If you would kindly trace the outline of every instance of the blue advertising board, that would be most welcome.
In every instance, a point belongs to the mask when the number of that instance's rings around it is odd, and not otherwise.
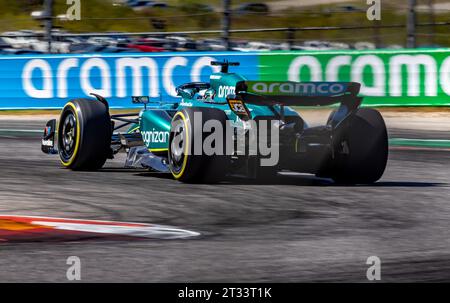
[[[69,99],[89,97],[92,92],[106,97],[112,108],[131,108],[137,106],[131,103],[131,96],[143,95],[149,96],[154,100],[175,101],[175,86],[192,81],[209,81],[209,76],[213,71],[217,71],[219,67],[209,65],[212,60],[224,60],[237,61],[242,64],[234,69],[249,79],[258,79],[258,59],[256,53],[210,52],[195,53],[144,53],[57,55],[9,56],[0,56],[0,109],[46,109],[61,108]]]

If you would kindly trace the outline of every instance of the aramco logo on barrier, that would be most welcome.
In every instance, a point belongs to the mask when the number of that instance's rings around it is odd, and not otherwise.
[[[203,56],[197,57],[193,64],[188,64],[188,58],[181,56],[169,57],[161,66],[162,60],[151,57],[98,57],[94,56],[90,58],[80,57],[70,57],[59,61],[57,65],[52,61],[41,58],[31,59],[24,65],[22,73],[22,88],[28,97],[41,99],[74,97],[68,92],[77,89],[85,95],[94,93],[107,97],[115,97],[122,98],[130,96],[126,89],[131,88],[132,94],[136,96],[147,95],[154,98],[159,97],[162,91],[172,97],[176,96],[175,88],[176,84],[175,78],[180,77],[174,69],[183,68],[188,70],[183,73],[194,82],[200,82],[202,73],[209,74],[213,72],[218,72],[220,68],[216,66],[210,66],[210,61],[217,61],[215,57]],[[35,77],[38,73],[42,77]],[[144,91],[147,87],[148,91]]]
[[[438,63],[434,56],[424,53],[420,54],[394,53],[390,56],[373,54],[345,54],[328,57],[317,55],[303,55],[295,57],[290,63],[287,70],[287,76],[289,81],[349,81],[361,83],[360,93],[365,96],[384,97],[399,97],[403,96],[414,97],[424,96],[435,97],[442,92],[450,96],[450,55]],[[305,69],[309,72],[308,78],[302,76]]]
[[[385,51],[313,53],[303,54],[290,53],[277,55],[259,54],[241,55],[248,61],[246,75],[250,74],[254,80],[276,80],[300,82],[310,81],[329,82],[349,81],[361,83],[360,95],[372,97],[430,97],[445,97],[450,95],[450,58],[448,50],[432,51]],[[210,66],[210,62],[218,59],[211,56],[174,56],[166,55],[146,56],[142,55],[136,56],[130,55],[126,57],[106,56],[80,56],[46,57],[27,59],[21,71],[21,91],[26,96],[34,99],[48,99],[87,96],[93,92],[108,98],[125,98],[131,95],[147,95],[154,98],[165,97],[176,98],[175,85],[191,81],[196,82],[218,70],[218,67]],[[274,86],[266,90],[289,91],[296,87]],[[226,95],[233,91],[234,87],[222,87],[219,94]],[[324,85],[323,90],[337,89]],[[267,89],[262,87],[256,89]]]

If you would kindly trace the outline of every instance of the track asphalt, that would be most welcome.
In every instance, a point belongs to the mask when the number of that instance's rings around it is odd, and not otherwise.
[[[272,184],[257,184],[244,180],[234,180],[218,185],[186,185],[173,180],[165,175],[121,168],[124,159],[120,156],[98,172],[73,172],[61,168],[57,158],[41,154],[39,129],[44,125],[37,121],[15,121],[1,120],[0,128],[0,215],[13,214],[132,222],[169,225],[201,233],[200,237],[182,240],[110,241],[87,240],[71,242],[0,243],[0,282],[66,282],[67,258],[76,255],[82,260],[82,282],[281,282],[340,281],[366,282],[367,257],[377,255],[382,261],[381,274],[383,282],[426,281],[450,281],[450,151],[436,149],[392,149],[385,174],[379,182],[371,186],[336,186],[331,181],[302,175],[285,175]],[[389,128],[390,138],[446,140],[450,139],[450,134],[446,132]]]

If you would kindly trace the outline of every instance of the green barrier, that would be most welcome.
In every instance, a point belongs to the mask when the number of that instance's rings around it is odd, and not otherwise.
[[[441,148],[450,148],[450,140],[428,139],[413,139],[397,138],[393,138],[389,140],[389,144],[392,146],[416,147],[420,147]]]
[[[450,106],[450,49],[431,49],[407,50],[403,50],[337,51],[264,52],[259,54],[259,72],[260,80],[267,81],[350,81],[362,83],[360,94],[365,96],[363,106]]]

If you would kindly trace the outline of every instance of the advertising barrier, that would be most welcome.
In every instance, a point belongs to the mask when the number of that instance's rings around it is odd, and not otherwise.
[[[362,83],[360,93],[364,98],[363,105],[372,106],[450,106],[450,49],[430,49],[428,50],[389,50],[355,51],[290,52],[268,53],[259,55],[259,72],[260,80],[293,81],[349,81]]]
[[[222,60],[239,61],[241,65],[231,69],[250,80],[279,81],[352,81],[361,83],[361,95],[365,96],[363,106],[450,106],[450,49],[431,49],[425,50],[328,51],[262,52],[241,53],[237,52],[153,53],[142,53],[79,55],[0,56],[0,109],[46,109],[61,108],[69,99],[88,97],[91,92],[107,97],[112,108],[129,108],[140,106],[131,103],[131,96],[143,95],[150,96],[152,100],[176,101],[175,86],[192,81],[209,81],[210,72],[218,71],[219,67],[209,65],[212,60]]]
[[[176,100],[175,86],[192,81],[209,81],[209,76],[212,72],[221,70],[219,66],[211,66],[210,61],[227,59],[241,62],[239,72],[249,78],[257,78],[257,57],[251,54],[235,53],[154,53],[150,54],[140,53],[127,54],[61,55],[23,56],[0,56],[0,109],[53,108],[61,108],[69,99],[90,97],[90,93],[95,93],[107,98],[112,108],[123,108],[142,107],[131,102],[131,96],[148,96],[153,100],[172,101]]]

